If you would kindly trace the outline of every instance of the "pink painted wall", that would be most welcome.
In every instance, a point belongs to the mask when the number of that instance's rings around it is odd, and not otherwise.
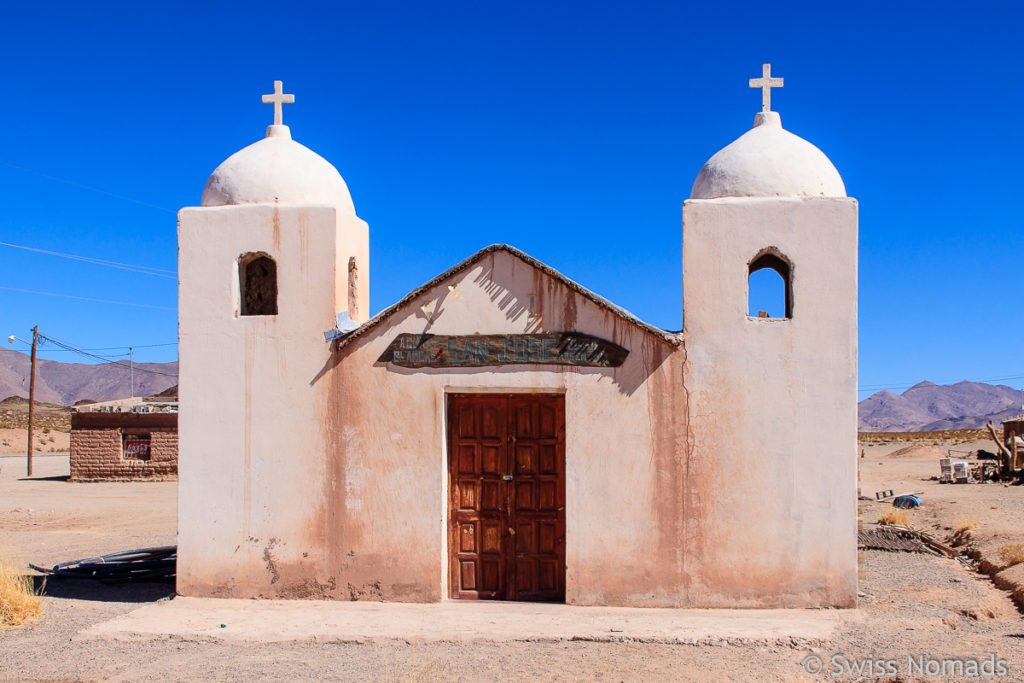
[[[683,297],[687,358],[685,384],[690,400],[690,458],[703,504],[693,533],[705,540],[701,551],[687,566],[692,578],[687,601],[700,606],[755,606],[759,607],[854,606],[857,592],[856,553],[857,201],[849,198],[738,198],[686,201],[683,212]],[[793,318],[767,319],[747,317],[748,264],[763,248],[774,248],[792,262]]]
[[[375,586],[385,600],[439,600],[448,596],[446,395],[450,393],[554,392],[566,395],[566,528],[567,602],[582,604],[674,604],[681,585],[679,558],[683,555],[684,462],[680,452],[685,425],[685,407],[676,390],[683,372],[680,348],[637,327],[506,252],[498,250],[422,296],[418,300],[339,353],[339,364],[331,380],[339,441],[328,466],[344,484],[344,500],[338,500],[335,488],[324,492],[325,538],[343,539],[331,561],[345,564],[344,581],[360,587]],[[387,346],[399,333],[472,334],[519,333],[576,330],[609,340],[631,350],[620,369],[555,366],[508,366],[488,368],[409,369],[376,362]],[[429,325],[419,306],[437,312]],[[333,518],[328,511],[336,500],[343,505]]]
[[[335,326],[335,313],[348,308],[347,263],[367,242],[366,223],[329,206],[261,205],[182,209],[179,218],[179,338],[180,370],[178,538],[178,591],[186,595],[254,596],[282,594],[283,581],[274,566],[303,558],[301,553],[316,550],[296,538],[312,525],[313,493],[322,491],[333,436],[324,417],[331,399],[329,382],[319,380],[328,370],[332,356],[322,332]],[[278,316],[239,316],[238,256],[250,252],[264,252],[277,261]],[[316,595],[316,586],[294,588],[294,597]]]
[[[787,331],[731,315],[745,299],[747,246],[739,225],[760,215],[727,207],[721,215],[690,202],[685,215],[708,223],[684,234],[688,339],[685,348],[641,328],[510,253],[493,250],[338,350],[322,341],[336,311],[347,308],[341,253],[355,228],[327,207],[231,207],[183,210],[181,217],[181,379],[178,591],[186,595],[432,601],[448,597],[446,396],[454,392],[550,392],[564,394],[566,410],[566,599],[568,603],[656,606],[807,606],[852,604],[856,578],[852,411],[847,392],[855,353],[855,285],[847,281],[851,262],[811,268],[805,243],[784,231],[763,233],[797,259],[798,313],[819,311],[823,328],[795,321]],[[491,334],[581,331],[614,342],[631,351],[621,368],[534,366],[409,370],[376,361],[398,333]],[[240,252],[263,250],[278,258],[279,316],[244,319],[235,315],[238,292],[232,265]],[[787,213],[782,209],[760,208],[780,224],[853,219],[847,203]],[[832,269],[844,284],[812,307],[806,290]],[[822,232],[842,249],[856,248],[839,226]],[[723,271],[710,257],[741,258]]]

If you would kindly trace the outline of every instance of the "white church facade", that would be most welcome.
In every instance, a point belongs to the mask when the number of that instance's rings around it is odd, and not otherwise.
[[[856,449],[857,207],[829,159],[813,145],[786,131],[767,99],[772,80],[765,69],[763,108],[753,128],[704,164],[683,207],[683,330],[671,333],[648,324],[509,245],[489,245],[374,316],[369,316],[369,234],[337,169],[292,138],[280,115],[281,87],[274,89],[275,119],[265,138],[232,155],[209,177],[199,206],[179,213],[179,333],[180,355],[178,593],[185,596],[307,598],[425,602],[455,599],[563,601],[570,604],[688,607],[850,607],[856,602]],[[762,267],[777,271],[785,283],[785,310],[777,317],[748,316],[748,277]]]

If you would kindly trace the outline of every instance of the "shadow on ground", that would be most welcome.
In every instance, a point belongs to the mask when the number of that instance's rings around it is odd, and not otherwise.
[[[36,590],[51,598],[109,602],[143,603],[156,601],[175,595],[175,580],[140,581],[112,584],[105,584],[95,580],[58,576],[45,577],[36,575],[30,577],[34,583]]]
[[[38,476],[28,477],[23,477],[18,479],[18,481],[67,481],[70,479],[70,475],[56,475],[58,476],[36,477]]]

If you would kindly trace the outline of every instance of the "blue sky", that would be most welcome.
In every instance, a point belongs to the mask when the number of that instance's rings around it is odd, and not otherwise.
[[[206,177],[226,156],[263,136],[273,110],[259,100],[279,78],[298,101],[284,110],[294,137],[336,164],[349,185],[358,212],[371,226],[371,308],[379,310],[459,260],[493,242],[510,242],[654,324],[677,330],[681,325],[680,208],[703,161],[748,129],[761,99],[746,83],[768,61],[787,84],[771,100],[786,128],[815,143],[833,160],[860,206],[860,382],[863,396],[881,387],[899,390],[921,380],[997,379],[1024,388],[1024,320],[1016,313],[1023,237],[1020,215],[1024,60],[1019,50],[1022,7],[1014,3],[668,3],[538,2],[438,3],[131,3],[10,3],[5,6],[0,120],[6,132],[0,163],[5,210],[0,213],[0,241],[170,271],[176,268],[175,211],[198,202]],[[26,336],[33,323],[48,335],[84,348],[137,347],[137,360],[174,360],[176,336],[175,280],[0,246],[0,312],[0,333]],[[10,287],[155,307],[108,304],[18,292]],[[66,352],[47,351],[47,357],[72,360]]]

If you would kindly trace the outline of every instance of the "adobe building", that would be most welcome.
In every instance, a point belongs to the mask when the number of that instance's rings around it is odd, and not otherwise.
[[[148,402],[138,398],[96,403],[75,407],[71,415],[70,448],[70,481],[108,481],[171,480],[176,479],[178,466],[178,427],[177,402]]]
[[[313,598],[426,602],[450,599],[545,600],[574,604],[676,607],[851,607],[856,600],[856,467],[857,207],[833,165],[818,148],[783,129],[766,96],[778,81],[765,75],[763,108],[750,130],[704,164],[682,209],[683,330],[671,333],[648,324],[515,248],[502,244],[486,247],[372,317],[369,313],[368,231],[335,167],[293,139],[280,117],[280,103],[292,100],[275,85],[275,121],[263,139],[230,156],[208,179],[200,206],[179,213],[180,455],[177,591],[186,596]],[[748,316],[748,277],[766,267],[784,280],[786,305],[779,317]]]

